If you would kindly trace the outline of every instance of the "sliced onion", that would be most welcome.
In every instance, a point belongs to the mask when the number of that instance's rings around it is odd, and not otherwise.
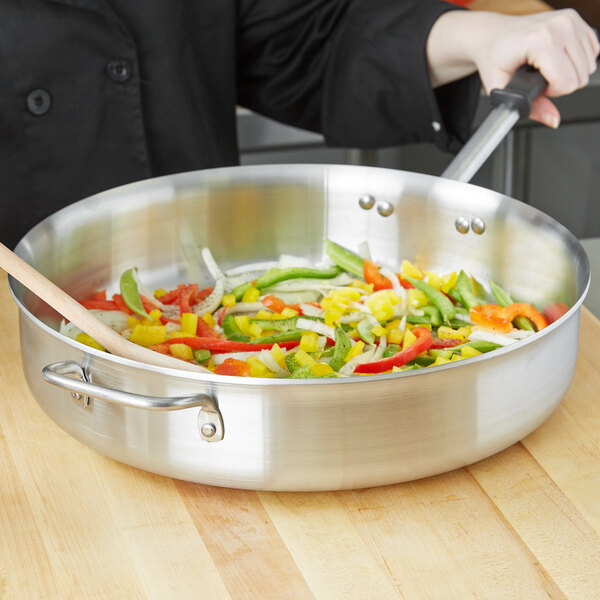
[[[71,339],[76,340],[76,336],[84,332],[72,322],[68,322],[63,319],[60,324],[59,329],[59,333]]]
[[[360,354],[351,359],[351,360],[339,369],[338,373],[345,376],[349,376],[353,374],[354,370],[358,365],[363,363],[372,362],[373,358],[375,354],[375,348],[371,346],[369,349],[364,351]]]
[[[315,317],[323,317],[325,313],[324,309],[305,303],[299,303],[299,307],[304,315]]]
[[[373,358],[373,360],[378,360],[382,358],[385,351],[387,347],[387,339],[384,334],[384,336],[379,337],[379,343],[375,351]]]
[[[367,240],[364,240],[358,244],[358,253],[361,258],[371,261],[372,257],[369,244]]]
[[[299,317],[296,322],[296,328],[308,331],[312,331],[316,333],[327,337],[335,341],[335,330],[333,327],[325,325],[325,324],[319,321],[315,321]]]
[[[468,341],[486,341],[504,346],[517,342],[515,338],[508,335],[495,333],[493,332],[477,328],[473,328],[473,329],[468,337]]]
[[[224,279],[222,278],[216,280],[213,292],[202,301],[193,307],[193,312],[202,317],[206,312],[213,313],[220,306],[224,293]]]
[[[262,363],[269,369],[274,372],[277,376],[281,377],[285,377],[291,374],[290,373],[289,370],[283,368],[278,364],[269,350],[263,349],[257,356],[258,360]]]
[[[363,320],[369,316],[362,312],[357,311],[344,315],[339,319],[341,323],[350,323],[355,321],[359,321]],[[377,321],[374,316],[373,317],[374,320]]]
[[[352,280],[351,276],[346,273],[342,273],[332,278],[327,279],[307,278],[299,278],[287,280],[275,284],[262,292],[269,293],[286,292],[310,290],[316,290],[322,293],[322,290],[331,289],[342,288],[348,285]]]
[[[225,275],[228,277],[231,277],[243,274],[252,273],[258,273],[266,271],[272,268],[277,267],[279,263],[275,261],[264,261],[255,263],[242,265],[230,268],[225,271]]]

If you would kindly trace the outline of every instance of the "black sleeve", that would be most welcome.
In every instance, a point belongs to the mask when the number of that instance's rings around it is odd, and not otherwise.
[[[479,78],[475,75],[433,90],[429,79],[425,47],[430,28],[440,15],[457,8],[447,2],[430,0],[241,0],[238,58],[238,95],[240,104],[257,112],[295,126],[323,133],[328,145],[365,148],[378,148],[418,142],[433,142],[442,150],[456,152],[468,137],[480,90]]]

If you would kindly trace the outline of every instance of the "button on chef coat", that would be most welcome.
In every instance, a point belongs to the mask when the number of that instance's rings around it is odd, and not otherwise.
[[[429,29],[440,14],[455,7],[448,3],[431,0],[200,0],[191,3],[178,0],[6,0],[0,3],[0,240],[11,246],[38,221],[69,203],[121,184],[160,175],[238,163],[235,111],[238,104],[280,121],[323,134],[329,146],[373,148],[416,142],[432,142],[446,150],[456,150],[468,136],[480,84],[475,76],[434,91],[430,88],[424,48]],[[433,130],[432,122],[440,123],[440,131]]]

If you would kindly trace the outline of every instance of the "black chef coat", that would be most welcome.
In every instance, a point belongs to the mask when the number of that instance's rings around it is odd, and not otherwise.
[[[136,180],[179,172],[238,163],[235,111],[238,104],[291,125],[323,133],[328,145],[370,148],[429,141],[448,151],[456,150],[466,138],[477,101],[478,81],[474,76],[434,91],[430,88],[424,44],[433,22],[453,5],[431,0],[0,0],[0,241],[12,247],[33,224],[68,204],[102,190]]]

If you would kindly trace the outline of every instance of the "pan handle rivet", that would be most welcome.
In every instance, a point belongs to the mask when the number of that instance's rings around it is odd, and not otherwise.
[[[371,195],[366,194],[361,196],[360,196],[358,201],[361,208],[366,209],[364,210],[369,210],[374,207],[375,202],[375,198]]]
[[[466,217],[462,216],[456,219],[455,224],[456,229],[459,233],[464,234],[468,233],[470,228],[469,220]]]
[[[216,433],[216,428],[214,424],[210,423],[204,423],[201,427],[201,433],[203,437],[209,438],[213,437]]]
[[[484,222],[481,218],[475,217],[471,222],[471,228],[474,233],[480,235],[484,233],[486,227]]]
[[[390,216],[393,212],[394,208],[392,204],[386,201],[382,202],[380,202],[377,207],[377,210],[380,215],[386,217]]]

